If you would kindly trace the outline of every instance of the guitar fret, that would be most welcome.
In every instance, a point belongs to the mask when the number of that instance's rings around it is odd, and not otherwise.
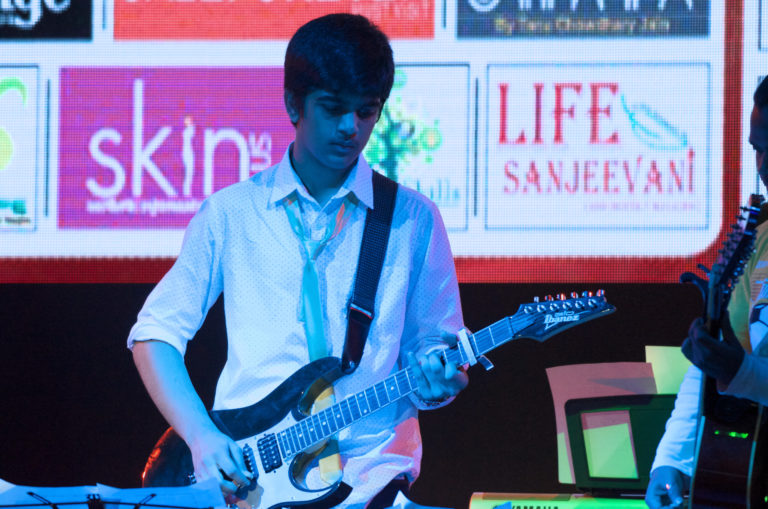
[[[323,429],[321,422],[320,416],[316,412],[316,414],[311,415],[311,417],[318,440],[319,441],[326,437],[327,435]]]
[[[405,372],[401,371],[394,376],[395,382],[397,386],[400,395],[404,395],[410,392],[411,388],[408,378]],[[407,387],[403,390],[403,384],[408,383]]]
[[[320,440],[320,436],[318,435],[318,431],[315,424],[315,420],[312,417],[314,416],[309,416],[301,422],[305,422],[308,430],[308,435],[312,443],[314,443]]]
[[[292,446],[292,450],[296,452],[300,451],[301,449],[300,445],[299,445],[293,428],[289,428],[287,431],[287,435],[290,440]]]
[[[396,377],[392,376],[387,379],[386,387],[387,387],[389,402],[394,401],[400,397],[400,392],[397,386]]]
[[[413,372],[410,367],[405,370],[409,385],[410,386],[412,390],[414,390],[418,387],[418,383]]]
[[[349,408],[352,415],[353,420],[359,419],[362,415],[357,399],[356,394],[347,398]]]
[[[330,426],[328,422],[327,412],[324,410],[320,412],[318,414],[322,431],[325,436],[331,435],[332,433]]]
[[[339,424],[336,418],[333,407],[329,407],[326,411],[326,413],[332,433],[336,433],[339,429],[343,427],[343,423]]]
[[[286,435],[285,430],[277,434],[279,446],[280,446],[283,457],[288,457],[290,454],[290,448],[287,443],[285,435]]]
[[[365,391],[356,394],[356,396],[358,405],[360,409],[362,416],[364,416],[370,413],[370,406],[368,403]]]
[[[305,444],[302,443],[302,441],[300,433],[300,429],[297,425],[291,428],[291,430],[292,434],[298,446],[296,451],[300,451],[305,448]]]
[[[380,407],[378,399],[375,392],[375,389],[372,387],[365,390],[366,400],[368,407],[371,412],[376,410]]]
[[[315,442],[315,438],[312,435],[311,429],[311,424],[309,420],[305,418],[300,421],[304,434],[305,440],[308,446]]]
[[[337,404],[332,407],[334,411],[333,413],[337,424],[337,430],[343,428],[348,423],[346,423],[342,414],[340,406]],[[341,423],[340,425],[338,424]]]
[[[374,385],[376,394],[381,407],[389,403],[389,399],[388,399],[386,386],[381,382]]]
[[[295,427],[297,430],[297,437],[300,445],[302,449],[305,449],[308,445],[307,437],[306,436],[307,431],[305,425],[303,425],[303,420],[299,421]]]
[[[348,399],[344,399],[339,403],[339,407],[343,415],[345,423],[350,424],[354,421],[349,405]]]

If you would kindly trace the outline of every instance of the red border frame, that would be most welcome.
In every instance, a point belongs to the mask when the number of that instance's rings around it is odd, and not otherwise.
[[[737,210],[740,190],[743,27],[743,0],[726,0],[725,11],[724,73],[723,194],[723,224],[716,241],[709,248],[694,256],[669,258],[651,257],[457,257],[455,261],[459,280],[463,283],[548,283],[552,282],[649,283],[676,282],[681,272],[694,269],[698,263],[710,266],[727,231],[729,220]],[[174,262],[172,258],[0,258],[0,283],[153,283],[158,281]],[[575,265],[579,266],[578,273],[572,269]]]

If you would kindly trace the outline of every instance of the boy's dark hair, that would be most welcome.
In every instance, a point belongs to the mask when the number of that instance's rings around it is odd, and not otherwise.
[[[335,93],[346,93],[380,98],[382,106],[388,97],[394,80],[394,64],[392,50],[385,34],[364,16],[340,13],[327,15],[310,21],[298,29],[289,42],[286,52],[284,66],[284,89],[290,93],[294,101],[293,106],[303,115],[304,103],[307,95],[316,90],[325,90]]]
[[[768,105],[768,77],[762,79],[760,83],[754,93],[753,98],[754,103],[758,108],[762,108]]]

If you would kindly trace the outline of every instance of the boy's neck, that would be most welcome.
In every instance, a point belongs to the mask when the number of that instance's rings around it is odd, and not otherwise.
[[[289,153],[290,160],[292,168],[309,193],[318,203],[322,207],[334,196],[346,180],[354,165],[343,171],[333,170],[304,162],[297,162],[293,154],[293,145]]]

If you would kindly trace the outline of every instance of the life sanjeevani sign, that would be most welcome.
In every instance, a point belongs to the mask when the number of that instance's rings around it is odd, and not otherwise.
[[[692,254],[704,249],[721,227],[712,220],[715,211],[723,206],[718,194],[709,194],[723,174],[710,164],[709,100],[710,72],[706,64],[674,65],[637,64],[633,65],[544,65],[490,66],[488,72],[487,206],[485,212],[485,227],[501,237],[512,237],[503,244],[519,246],[520,255],[531,251],[527,244],[536,244],[536,235],[557,231],[567,245],[552,248],[569,254],[596,255],[608,252],[630,255]],[[680,243],[677,235],[662,235],[666,231],[699,232],[696,242]],[[599,230],[600,244],[584,233]]]

